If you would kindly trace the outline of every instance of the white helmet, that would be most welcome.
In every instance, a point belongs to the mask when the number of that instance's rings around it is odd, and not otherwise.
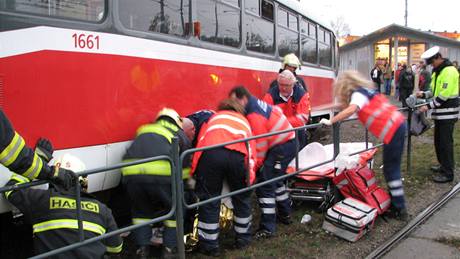
[[[70,170],[74,172],[80,172],[85,170],[86,168],[85,164],[77,157],[72,155],[68,153],[66,153],[58,158],[55,162],[55,166]]]

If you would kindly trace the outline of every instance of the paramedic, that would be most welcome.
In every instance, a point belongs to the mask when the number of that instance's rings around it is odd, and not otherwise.
[[[277,83],[278,87],[274,87],[269,89],[268,93],[266,93],[263,99],[266,103],[280,107],[290,123],[294,127],[300,127],[306,125],[309,121],[309,117],[311,110],[309,95],[297,82],[298,82],[294,74],[289,70],[285,70],[278,74]],[[307,135],[305,130],[298,132],[299,136],[300,149],[307,145]]]
[[[255,180],[255,141],[251,140],[247,149],[245,142],[238,143],[218,148],[195,153],[193,158],[192,169],[197,181],[196,193],[200,200],[204,200],[221,195],[224,179],[228,184],[231,191],[242,189]],[[199,148],[250,137],[252,136],[251,129],[247,120],[244,116],[244,106],[232,99],[226,99],[219,104],[218,111],[211,117],[206,125],[201,129],[197,146]],[[220,252],[218,241],[219,231],[219,215],[221,200],[199,206],[198,221],[199,253],[214,256],[219,256]],[[249,246],[251,239],[251,192],[249,191],[231,197],[234,208],[234,229],[236,233],[235,248],[242,249]]]
[[[384,142],[383,159],[383,167],[384,175],[390,191],[391,197],[391,206],[388,215],[402,220],[407,220],[408,216],[405,201],[400,169],[405,137],[406,125],[404,116],[399,112],[395,106],[391,105],[384,95],[379,93],[375,88],[375,84],[363,78],[359,73],[352,71],[347,71],[340,74],[335,83],[335,96],[339,99],[339,104],[343,110],[329,120],[324,118],[319,123],[329,126],[345,119],[356,113],[360,122],[374,135],[379,139]]]
[[[286,133],[275,135],[269,137],[256,139],[256,148],[257,154],[256,171],[260,170],[257,174],[257,182],[263,182],[285,174],[288,165],[295,155],[295,133],[292,131]],[[256,192],[261,210],[261,219],[259,228],[255,236],[257,238],[269,238],[273,236],[276,230],[276,217],[282,224],[292,224],[290,216],[291,212],[291,202],[285,186],[284,181],[278,181],[259,187]],[[229,96],[239,101],[245,108],[246,116],[252,129],[254,135],[258,135],[268,133],[285,130],[292,129],[291,125],[286,117],[278,107],[270,105],[252,96],[248,90],[242,86],[237,86],[231,90]]]
[[[200,110],[183,118],[183,129],[186,135],[189,139],[192,147],[196,147],[197,142],[197,138],[201,128],[207,123],[209,119],[215,112],[211,110]]]

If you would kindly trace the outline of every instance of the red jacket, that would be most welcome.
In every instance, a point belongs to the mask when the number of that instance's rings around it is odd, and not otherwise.
[[[251,128],[247,119],[241,114],[231,111],[220,111],[210,117],[208,122],[202,126],[198,137],[197,148],[214,145],[250,137],[252,136]],[[253,183],[255,179],[255,164],[256,158],[255,149],[256,149],[254,140],[249,141],[249,149],[246,148],[245,142],[242,142],[225,146],[226,149],[238,151],[246,156],[246,160],[249,156],[249,165],[250,183]],[[202,152],[196,152],[193,157],[192,163],[191,174],[193,175],[201,156]]]
[[[308,123],[311,111],[311,109],[309,93],[304,90],[299,84],[295,84],[292,95],[287,102],[280,97],[280,92],[278,87],[272,87],[265,95],[263,99],[265,102],[271,105],[275,105],[282,109],[283,112],[293,127],[298,127],[303,126]]]
[[[286,117],[278,107],[269,105],[263,101],[251,96],[246,106],[246,116],[251,126],[254,135],[259,135],[293,128]],[[268,150],[276,145],[281,144],[295,138],[295,134],[293,131],[277,135],[269,137],[256,139],[257,160],[256,165],[256,170],[262,165]]]
[[[396,131],[405,120],[404,116],[398,111],[397,112],[397,107],[389,103],[388,99],[384,95],[376,93],[375,91],[362,88],[357,90],[357,91],[367,96],[371,101],[361,109],[359,110],[358,114],[358,118],[365,127],[375,136],[386,144],[390,142],[393,136]]]

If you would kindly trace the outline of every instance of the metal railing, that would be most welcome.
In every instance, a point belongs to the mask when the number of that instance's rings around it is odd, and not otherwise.
[[[299,149],[299,133],[309,129],[321,127],[322,125],[318,123],[281,131],[260,135],[238,140],[201,148],[195,148],[187,150],[179,155],[179,145],[177,137],[173,138],[172,145],[172,152],[170,156],[163,155],[110,166],[81,172],[79,175],[89,175],[122,168],[128,166],[136,165],[159,160],[166,160],[170,162],[171,168],[172,205],[168,213],[150,220],[141,224],[131,225],[99,236],[84,240],[84,232],[82,224],[80,187],[77,183],[76,192],[76,205],[79,236],[79,242],[32,257],[33,258],[46,258],[64,252],[123,233],[144,226],[160,222],[171,218],[175,215],[177,227],[176,231],[179,258],[185,258],[184,235],[183,208],[193,209],[202,205],[258,188],[258,187],[295,176],[299,174],[306,175],[304,172],[316,167],[332,162],[340,152],[340,129],[341,123],[355,120],[357,119],[349,119],[333,125],[333,139],[334,153],[333,158],[325,161],[320,161],[316,164],[305,168],[299,168],[299,161],[298,157]],[[192,153],[219,148],[227,145],[244,142],[248,146],[251,140],[287,133],[295,131],[296,150],[295,155],[296,160],[295,167],[295,172],[287,174],[234,191],[191,204],[187,204],[184,198],[184,189],[182,175],[182,165],[185,159]],[[0,193],[13,190],[17,190],[43,184],[48,181],[41,180],[19,185],[0,187]],[[368,148],[368,132],[365,128],[365,138],[366,148],[348,155],[355,155],[381,146],[384,144],[378,144]],[[410,169],[410,154],[411,148],[410,127],[408,127],[407,162],[408,173]],[[410,126],[413,109],[407,108],[402,108],[401,111],[408,110],[408,123]],[[420,103],[417,107],[424,105]]]

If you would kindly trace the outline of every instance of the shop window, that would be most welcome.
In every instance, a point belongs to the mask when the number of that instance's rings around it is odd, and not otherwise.
[[[100,21],[105,17],[105,0],[82,0],[78,1],[62,0],[49,0],[45,1],[41,0],[9,0],[4,4],[1,3],[6,1],[2,0],[0,3],[0,10],[4,10],[14,12],[26,13],[44,16],[67,18],[79,20],[95,22]]]
[[[160,0],[156,1],[146,0],[136,0],[135,2],[127,1],[119,1],[119,5],[120,19],[122,23],[126,28],[141,31],[168,34],[178,36],[185,36],[189,22],[189,8],[190,2],[187,0]]]

